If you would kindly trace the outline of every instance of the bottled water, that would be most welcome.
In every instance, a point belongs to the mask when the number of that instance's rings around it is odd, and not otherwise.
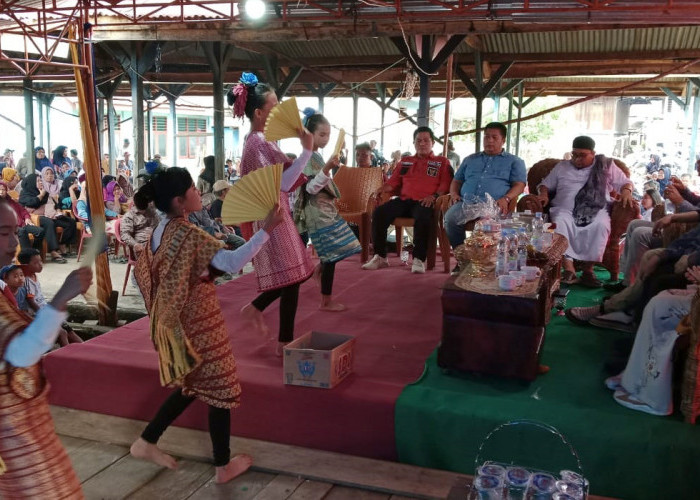
[[[508,252],[509,242],[505,230],[502,230],[500,239],[497,246],[497,256],[495,272],[497,278],[502,275],[509,273],[508,264]]]
[[[527,265],[527,248],[529,241],[526,230],[523,226],[519,229],[518,240],[518,270],[522,270],[523,267]]]
[[[509,244],[508,255],[508,271],[518,271],[518,238],[516,232],[513,230],[509,230],[508,233]]]
[[[401,250],[400,260],[402,261],[403,265],[408,265],[409,256],[409,252],[405,248]]]
[[[538,251],[542,251],[542,235],[544,231],[544,223],[541,212],[537,212],[532,222],[532,233],[531,242],[534,248]]]
[[[665,199],[665,214],[667,215],[676,213],[675,212],[675,207],[674,203],[670,200],[669,199]]]

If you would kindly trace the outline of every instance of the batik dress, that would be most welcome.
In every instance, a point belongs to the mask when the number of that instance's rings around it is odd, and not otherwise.
[[[223,408],[237,408],[241,390],[237,375],[236,364],[213,281],[208,277],[210,263],[215,254],[222,248],[222,243],[180,216],[167,223],[158,248],[154,253],[149,243],[139,257],[135,269],[135,276],[149,313],[151,338],[158,353],[161,385],[181,388],[184,395],[193,396],[212,406]]]
[[[268,242],[253,259],[254,270],[257,278],[259,292],[273,290],[304,281],[310,277],[314,268],[291,216],[288,193],[282,191],[279,202],[283,220],[272,232]],[[291,164],[288,157],[282,152],[276,144],[265,140],[262,132],[251,132],[246,140],[241,159],[242,176],[261,168],[283,162],[287,169]],[[262,227],[264,221],[258,221],[251,224],[245,224],[241,227],[247,237]],[[307,179],[301,174],[298,180],[289,191],[290,193]]]
[[[322,173],[325,163],[322,157],[318,152],[314,152],[303,173],[310,178],[307,186],[302,186],[296,204],[294,213],[298,231],[302,232],[307,231],[321,262],[337,262],[361,251],[361,246],[355,235],[344,220],[338,213],[335,200],[340,198],[341,193],[333,181]]]
[[[4,467],[4,472],[0,477],[0,498],[7,499],[33,498],[50,499],[83,499],[80,483],[72,468],[70,460],[55,432],[48,402],[49,385],[44,376],[40,362],[25,368],[14,367],[6,361],[0,361],[0,454]],[[14,306],[4,296],[0,295],[0,359],[4,360],[9,342],[25,330],[33,320]]]

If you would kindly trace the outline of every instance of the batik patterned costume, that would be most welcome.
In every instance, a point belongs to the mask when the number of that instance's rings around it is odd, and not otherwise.
[[[213,281],[202,276],[208,276],[210,261],[221,248],[222,243],[181,217],[172,219],[166,226],[159,246],[154,254],[149,243],[141,254],[136,264],[135,275],[149,312],[151,336],[159,356],[161,385],[181,387],[183,395],[195,397],[212,406],[220,408],[236,408],[241,390],[237,377],[235,361]]]
[[[0,364],[0,458],[4,461],[5,471],[0,477],[0,497],[4,499],[30,498],[53,499],[83,499],[80,483],[73,470],[69,458],[55,433],[53,421],[49,411],[48,398],[49,385],[45,379],[40,362],[25,368],[14,367],[3,360]],[[0,294],[0,352],[4,360],[10,342],[27,328],[32,321],[30,317],[16,309],[4,296]]]
[[[285,219],[271,233],[269,241],[256,256],[253,260],[259,291],[265,291],[277,289],[304,281],[312,275],[313,265],[308,256],[291,216],[288,193],[283,191],[280,196],[280,209]],[[241,160],[242,176],[260,168],[279,163],[283,163],[286,169],[291,165],[288,158],[279,148],[276,144],[265,140],[263,133],[259,132],[251,132],[246,141]],[[262,227],[262,221],[258,221],[251,224],[246,223],[242,227],[245,238]],[[301,175],[288,192],[291,192],[305,181],[305,176]]]
[[[294,211],[294,219],[300,232],[307,231],[321,262],[337,262],[361,251],[361,245],[346,222],[338,213],[335,200],[340,198],[341,194],[335,183],[322,172],[325,165],[322,157],[318,152],[314,152],[304,171],[309,180],[307,185],[301,188]]]

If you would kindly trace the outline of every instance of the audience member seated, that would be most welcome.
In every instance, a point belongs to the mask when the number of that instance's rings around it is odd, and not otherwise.
[[[390,193],[398,196],[375,208],[373,213],[372,224],[374,255],[371,260],[361,267],[366,270],[375,270],[389,266],[386,256],[386,246],[387,230],[396,217],[412,217],[414,221],[414,241],[412,273],[424,273],[430,229],[433,220],[435,199],[448,192],[451,179],[449,161],[446,157],[434,155],[432,149],[436,140],[430,127],[418,127],[414,132],[413,137],[416,154],[402,159],[400,166],[388,181],[378,190],[377,194]]]
[[[667,248],[651,249],[644,253],[636,279],[633,284],[616,294],[606,299],[599,305],[587,307],[574,307],[566,311],[566,317],[574,323],[585,324],[629,332],[634,330],[634,323],[641,319],[644,308],[653,297],[663,290],[686,287],[688,283],[685,274],[688,267],[700,265],[700,225],[673,241]],[[697,211],[668,215],[656,222],[653,229],[656,233],[673,222],[696,222],[700,220],[700,210]]]
[[[69,169],[71,165],[69,155],[69,149],[65,146],[59,146],[53,151],[52,163],[57,177],[61,177],[63,170],[63,166],[66,162]]]
[[[628,408],[660,416],[673,414],[673,372],[672,353],[678,336],[690,333],[689,317],[695,290],[682,289],[664,290],[651,299],[644,310],[641,322],[636,334],[630,356],[623,372],[606,380],[605,385],[614,392],[613,396],[616,402]],[[700,266],[693,266],[686,271],[686,276],[689,281],[697,284],[700,280]]]
[[[355,150],[355,156],[356,166],[360,168],[372,168],[372,152],[370,144],[368,142],[364,142],[356,145]]]
[[[122,241],[134,250],[137,258],[149,240],[152,233],[160,221],[159,217],[154,206],[143,199],[143,195],[139,195],[137,191],[134,197],[134,202],[132,206],[122,218],[120,226],[120,236]]]
[[[135,193],[133,186],[130,180],[125,171],[123,172],[119,172],[117,176],[117,185],[121,188],[124,195],[127,199],[133,198]]]
[[[483,140],[483,151],[468,156],[461,163],[450,186],[450,197],[452,205],[445,214],[445,227],[452,249],[464,243],[465,235],[464,205],[486,200],[487,193],[495,200],[503,215],[508,213],[511,201],[516,199],[524,190],[527,176],[525,164],[522,159],[505,151],[503,147],[507,136],[507,128],[501,123],[493,122],[486,125]],[[452,272],[458,272],[458,266]]]
[[[595,142],[591,137],[579,136],[573,140],[572,161],[560,161],[538,186],[538,196],[545,207],[550,201],[550,192],[554,193],[551,201],[550,218],[556,225],[556,232],[566,237],[569,243],[563,262],[565,270],[562,277],[563,282],[570,283],[577,282],[573,259],[583,261],[583,271],[580,281],[582,285],[590,287],[599,287],[603,284],[597,279],[593,271],[594,264],[602,260],[611,229],[610,216],[607,209],[611,191],[619,192],[624,207],[633,205],[632,194],[634,187],[621,169],[610,159],[601,154],[595,155]]]
[[[45,167],[52,167],[51,161],[46,156],[44,148],[40,146],[35,148],[35,173],[42,172]]]
[[[51,253],[52,261],[56,262],[65,263],[66,261],[62,254],[67,254],[66,245],[72,243],[76,233],[76,221],[63,215],[56,207],[58,201],[59,187],[52,167],[48,166],[43,169],[41,179],[35,174],[31,174],[22,181],[22,188],[19,201],[30,213],[39,216],[39,226],[44,229],[48,249]],[[60,243],[56,231],[56,227],[61,227],[62,231]]]
[[[652,214],[654,207],[664,204],[664,200],[658,191],[654,189],[650,189],[645,191],[640,203],[641,218],[640,220],[651,223],[652,221]]]
[[[224,241],[229,249],[235,249],[245,244],[245,239],[235,234],[233,230],[224,226],[220,223],[211,218],[207,209],[203,207],[200,211],[189,213],[189,221],[201,228],[219,240]]]
[[[16,294],[19,308],[31,316],[35,315],[37,311],[47,305],[47,301],[43,293],[38,279],[38,275],[43,269],[43,262],[39,251],[35,249],[22,250],[18,256],[18,260],[23,273],[23,291]],[[60,347],[64,346],[70,343],[82,343],[82,340],[68,324],[64,322],[61,326],[57,340]],[[24,296],[27,300],[21,301],[20,296]]]
[[[34,247],[38,248],[42,245],[45,232],[42,228],[35,226],[32,221],[29,212],[20,204],[8,196],[8,186],[4,181],[0,181],[0,198],[5,198],[16,213],[18,225],[18,237],[21,250],[32,248],[32,244],[29,238],[30,233],[33,237],[34,241]]]
[[[223,180],[215,181],[213,188],[213,192],[216,198],[209,206],[209,213],[212,218],[217,222],[221,222],[221,213],[224,199],[229,191],[231,186],[227,181]]]
[[[203,158],[204,169],[198,178],[196,187],[200,192],[202,196],[202,206],[207,207],[214,201],[214,195],[212,194],[216,173],[215,174],[216,158],[212,154]]]
[[[8,194],[13,200],[19,200],[19,192],[17,191],[17,187],[20,182],[20,178],[16,170],[9,167],[5,167],[2,171],[2,180],[5,182]]]
[[[59,195],[60,204],[62,209],[70,210],[72,207],[72,203],[70,189],[73,185],[77,185],[79,191],[79,185],[77,177],[70,175],[62,181],[60,190]]]

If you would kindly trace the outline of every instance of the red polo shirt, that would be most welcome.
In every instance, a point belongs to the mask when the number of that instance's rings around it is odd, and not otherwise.
[[[421,200],[438,192],[448,193],[452,177],[449,160],[443,156],[436,156],[431,152],[429,156],[424,157],[412,156],[402,158],[387,183],[394,188],[394,193],[398,194],[401,199]]]

